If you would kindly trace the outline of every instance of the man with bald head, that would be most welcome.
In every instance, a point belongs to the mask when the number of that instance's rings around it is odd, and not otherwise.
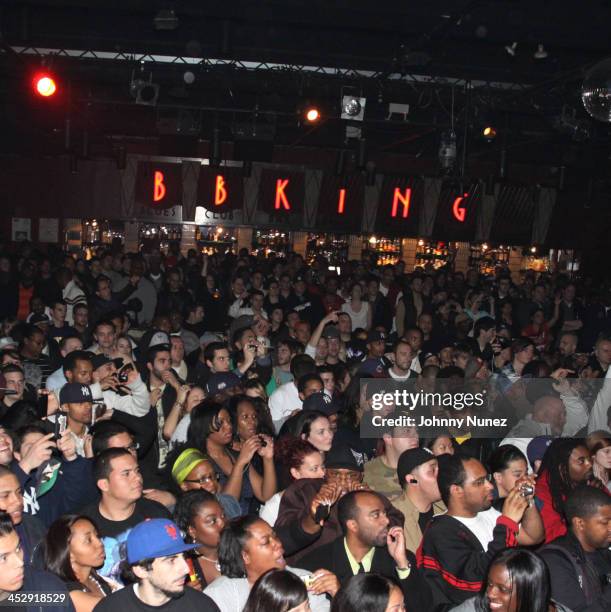
[[[523,452],[524,456],[527,456],[527,446],[534,437],[545,436],[560,437],[566,424],[567,414],[566,408],[561,398],[554,395],[543,395],[534,403],[532,413],[528,414],[515,425],[501,443],[501,445],[512,444]]]

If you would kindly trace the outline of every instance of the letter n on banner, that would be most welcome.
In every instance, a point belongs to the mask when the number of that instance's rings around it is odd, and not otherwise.
[[[399,235],[403,237],[416,237],[419,225],[419,218],[422,207],[423,195],[423,180],[417,177],[393,176],[385,176],[381,188],[376,217],[375,231],[387,235]]]

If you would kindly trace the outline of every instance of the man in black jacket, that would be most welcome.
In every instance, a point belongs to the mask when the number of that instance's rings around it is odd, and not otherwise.
[[[448,509],[447,514],[434,517],[427,527],[417,554],[418,563],[433,590],[434,610],[446,610],[468,599],[480,591],[491,558],[501,549],[521,545],[537,545],[543,540],[544,532],[540,517],[531,497],[523,497],[520,487],[525,481],[520,479],[505,500],[501,513],[492,507],[493,486],[484,466],[478,460],[457,455],[443,455],[438,458],[439,467],[438,482],[441,496]]]
[[[300,561],[300,566],[313,571],[319,568],[326,569],[335,574],[341,584],[350,577],[359,573],[373,572],[399,580],[408,606],[408,610],[427,610],[432,602],[432,596],[428,585],[417,568],[414,555],[406,549],[402,527],[389,527],[390,522],[386,512],[383,496],[373,491],[361,490],[348,493],[338,502],[338,518],[343,535],[304,556]]]
[[[583,485],[574,490],[568,498],[565,506],[569,529],[567,534],[558,538],[541,549],[539,553],[549,567],[551,577],[552,595],[555,601],[580,612],[602,612],[611,609],[611,554],[609,547],[611,540],[611,498],[606,491]]]

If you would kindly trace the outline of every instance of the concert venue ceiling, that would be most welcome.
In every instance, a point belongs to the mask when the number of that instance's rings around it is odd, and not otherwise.
[[[585,70],[611,54],[611,3],[607,0],[507,0],[399,2],[395,0],[236,0],[212,1],[4,0],[0,7],[0,106],[4,122],[1,155],[49,156],[67,153],[90,157],[116,155],[117,148],[182,156],[205,155],[215,129],[225,157],[230,157],[237,137],[274,145],[272,160],[288,150],[302,150],[302,163],[335,163],[338,150],[348,150],[353,164],[367,160],[381,167],[392,157],[430,171],[438,164],[440,136],[453,126],[458,142],[458,167],[466,171],[480,163],[487,175],[503,175],[512,164],[536,165],[552,181],[569,169],[575,182],[608,175],[610,126],[591,119],[581,106],[580,89]],[[42,68],[57,76],[59,94],[54,101],[36,99],[31,90],[31,76]],[[342,95],[367,99],[363,122],[340,119]],[[159,85],[154,104],[137,104],[134,80]],[[302,116],[309,104],[320,108],[321,120],[307,125]],[[480,135],[486,125],[496,129],[496,138],[489,142]],[[364,140],[359,161],[359,137]]]

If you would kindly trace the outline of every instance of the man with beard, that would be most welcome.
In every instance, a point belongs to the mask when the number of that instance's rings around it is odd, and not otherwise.
[[[432,601],[430,589],[420,572],[416,567],[413,553],[406,551],[403,530],[400,526],[389,527],[390,522],[386,510],[386,504],[383,496],[373,491],[349,491],[338,503],[338,519],[343,533],[338,538],[306,555],[300,561],[300,566],[315,571],[319,568],[326,569],[336,575],[341,584],[355,574],[374,572],[399,581],[409,606],[409,610],[425,610],[430,608]]]
[[[127,537],[126,548],[126,559],[123,565],[124,576],[134,583],[102,599],[95,609],[98,612],[121,610],[127,612],[139,612],[153,609],[162,612],[178,611],[183,612],[218,612],[218,607],[208,596],[196,590],[185,586],[185,580],[190,572],[184,553],[196,548],[198,544],[186,544],[182,538],[179,529],[172,521],[165,519],[152,519],[135,526]]]
[[[571,492],[578,486],[585,483],[601,483],[593,478],[593,467],[591,455],[583,440],[572,438],[562,438],[552,441],[544,455],[536,485],[536,498],[540,507],[545,530],[545,542],[549,543],[556,538],[565,535],[567,531],[566,514],[565,504]]]
[[[402,381],[406,380],[409,378],[416,379],[418,375],[415,371],[410,368],[414,357],[414,352],[410,344],[404,340],[398,340],[393,347],[393,365],[388,370],[388,374],[393,380]]]
[[[492,507],[494,488],[490,481],[490,475],[478,460],[457,455],[443,455],[438,458],[439,468],[438,481],[441,498],[449,510],[446,514],[434,517],[425,532],[417,554],[418,564],[432,588],[435,607],[457,605],[471,597],[480,590],[491,558],[501,549],[519,545],[536,545],[544,538],[537,508],[531,503],[532,495],[523,495],[521,487],[529,481],[528,477],[518,480],[503,503],[502,514]]]

